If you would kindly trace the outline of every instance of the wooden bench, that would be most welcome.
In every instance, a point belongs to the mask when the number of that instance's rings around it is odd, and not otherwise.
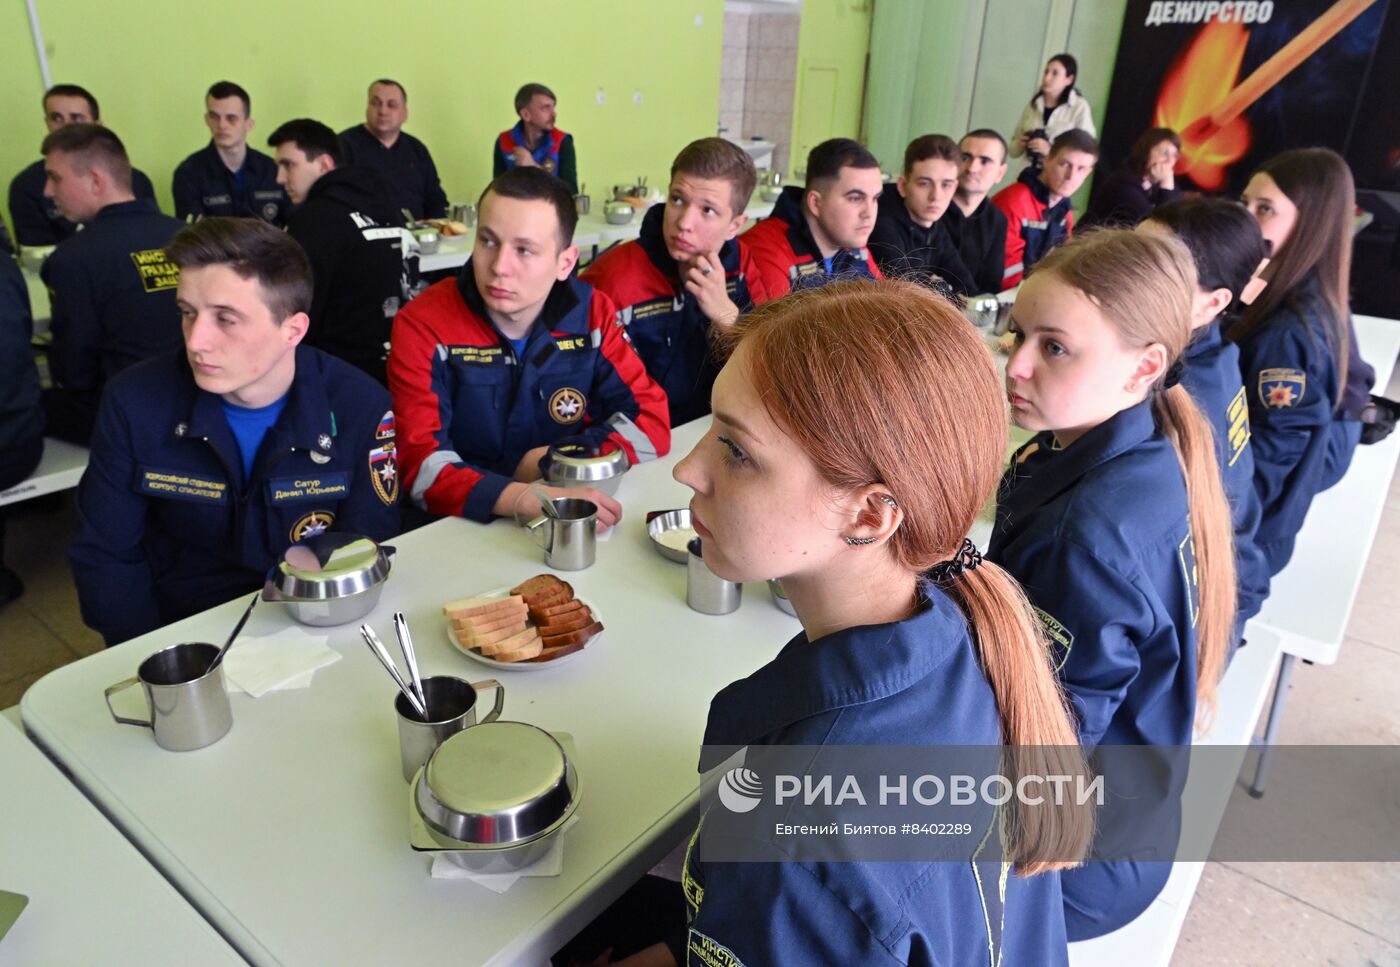
[[[9,489],[0,492],[0,506],[12,504],[51,493],[59,492],[76,486],[88,464],[89,452],[87,448],[46,437],[41,462],[32,475]]]

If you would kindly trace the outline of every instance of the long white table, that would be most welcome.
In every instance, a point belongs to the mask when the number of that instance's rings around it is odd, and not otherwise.
[[[0,967],[107,964],[171,965],[241,965],[246,963],[178,893],[7,719],[0,718],[0,890],[26,895],[30,901],[12,928],[0,942]]]
[[[52,438],[46,438],[40,463],[29,477],[8,489],[0,491],[0,506],[18,502],[71,488],[77,486],[86,468],[89,458],[89,452],[87,448]]]
[[[601,208],[603,202],[600,198],[598,209],[580,217],[574,236],[574,244],[582,250],[595,250],[601,247],[638,238],[645,211],[638,211],[626,225],[615,225],[607,222]],[[463,236],[443,237],[435,254],[421,256],[419,266],[422,272],[438,271],[460,267],[470,257],[474,242],[474,232]],[[745,211],[751,222],[769,216],[775,203],[763,201],[756,195]]]
[[[142,730],[114,724],[102,702],[102,688],[130,675],[144,656],[172,642],[222,640],[237,619],[242,602],[234,602],[57,670],[29,689],[20,706],[27,731],[245,957],[257,964],[389,963],[405,959],[472,964],[539,963],[667,853],[692,829],[700,797],[696,764],[710,699],[721,687],[766,663],[800,626],[774,606],[764,584],[748,585],[740,610],[723,618],[699,615],[685,605],[685,567],[660,558],[644,532],[645,511],[685,506],[690,492],[670,479],[670,468],[700,438],[707,420],[677,429],[669,457],[630,470],[617,493],[626,515],[618,533],[600,544],[593,568],[564,575],[597,609],[608,630],[575,661],[539,672],[493,672],[451,649],[439,608],[445,600],[514,583],[546,569],[528,534],[507,522],[441,521],[396,539],[395,568],[371,621],[391,641],[390,614],[400,608],[408,614],[424,674],[453,674],[474,681],[498,676],[506,684],[505,716],[574,734],[582,784],[581,820],[566,836],[562,876],[524,879],[501,896],[469,882],[432,880],[426,859],[407,845],[408,791],[400,773],[392,684],[349,626],[333,629],[330,642],[346,659],[317,673],[310,690],[232,697],[234,725],[228,736],[203,751],[164,753]],[[263,635],[289,619],[273,605],[255,611],[247,633]]]

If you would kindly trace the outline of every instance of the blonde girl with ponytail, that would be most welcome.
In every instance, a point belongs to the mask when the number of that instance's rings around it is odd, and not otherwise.
[[[1015,581],[963,541],[1000,478],[1008,432],[997,367],[975,330],[943,298],[911,282],[847,282],[795,293],[744,316],[733,329],[733,352],[713,388],[713,424],[674,474],[695,492],[689,506],[707,565],[720,576],[741,582],[781,578],[803,628],[772,661],[721,691],[711,703],[706,746],[1003,746],[1003,776],[1056,773],[1087,779],[1085,764],[1037,622]],[[633,963],[718,962],[704,952],[723,951],[724,963],[967,964],[1067,964],[1058,871],[1079,863],[1092,839],[1092,806],[1017,797],[1001,809],[1000,866],[972,863],[975,836],[959,861],[704,863],[693,845],[684,872],[688,927],[667,945],[644,950]]]
[[[1015,455],[1003,481],[989,555],[1021,583],[1055,643],[1060,679],[1070,696],[1080,739],[1089,751],[1101,745],[1154,746],[1178,749],[1124,813],[1101,812],[1099,824],[1174,827],[1194,723],[1208,719],[1232,632],[1236,597],[1232,525],[1209,425],[1180,381],[1182,358],[1192,335],[1192,303],[1198,285],[1191,254],[1179,240],[1163,235],[1109,229],[1078,238],[1047,255],[1019,291],[1010,320],[1017,339],[1006,369],[1007,394],[1015,423],[1038,434]],[[1170,873],[1170,844],[1151,861],[1091,862],[1063,877],[1068,935],[1073,941],[1108,933],[1144,911]]]

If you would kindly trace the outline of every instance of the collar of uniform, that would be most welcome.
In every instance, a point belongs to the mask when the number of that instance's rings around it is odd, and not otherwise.
[[[1054,459],[1037,466],[1036,472],[1027,477],[1015,480],[1014,485],[999,496],[997,513],[1009,531],[1013,530],[1035,510],[1059,496],[1096,468],[1150,439],[1157,431],[1150,397],[1142,402],[1119,412],[1056,454]],[[1046,430],[1034,439],[1048,449],[1052,434]]]
[[[1211,322],[1196,331],[1184,354],[1188,360],[1194,360],[1213,355],[1218,352],[1223,344],[1223,340],[1218,319]]]
[[[209,170],[219,172],[234,178],[237,173],[229,170],[224,163],[213,140],[196,155]],[[248,171],[252,159],[255,153],[251,146],[245,146],[245,154],[243,164],[239,171]]]
[[[966,633],[966,622],[955,603],[942,591],[932,586],[927,593],[927,605],[910,618],[894,623],[845,629],[809,643],[804,632],[793,638],[773,660],[748,677],[727,686],[715,696],[710,707],[699,769],[704,772],[728,756],[724,749],[752,744],[795,722],[833,710],[869,703],[897,694],[931,674],[947,660]]]
[[[1043,215],[1045,221],[1057,221],[1068,213],[1072,200],[1068,195],[1052,206],[1049,204],[1050,191],[1037,173],[1036,175],[1024,177],[1021,181],[1030,191],[1039,204],[1045,207]]]
[[[136,198],[130,201],[120,202],[107,205],[100,209],[94,219],[94,223],[101,220],[135,214],[154,213],[160,213],[157,204],[153,199]]]
[[[582,303],[581,294],[576,287],[582,285],[571,278],[555,282],[531,330],[532,334],[542,323],[549,332],[558,331],[585,335],[588,330],[587,314],[576,311]],[[471,312],[495,328],[488,311],[475,282],[473,266],[473,259],[469,258],[460,271],[457,278],[458,291]]]
[[[511,130],[511,135],[514,142],[517,146],[523,147],[533,155],[539,152],[541,148],[549,145],[551,141],[551,131],[542,132],[539,141],[533,146],[529,145],[526,140],[524,121],[520,120]]]
[[[819,261],[823,259],[820,250],[807,224],[803,202],[806,189],[796,186],[784,186],[770,216],[784,222],[788,227],[788,240],[796,254],[809,256]]]
[[[334,440],[336,433],[333,416],[314,350],[303,345],[296,348],[296,371],[277,427],[287,427],[290,434],[289,445],[302,450],[324,453],[330,452],[331,448],[321,446],[322,437]],[[222,396],[199,389],[194,383],[194,393],[185,435],[194,438],[216,439],[227,424],[222,405]],[[186,359],[182,367],[182,374],[193,383],[193,377]]]
[[[665,203],[659,203],[650,207],[643,219],[638,239],[643,251],[652,263],[678,290],[682,288],[678,262],[670,256],[666,247],[663,232]],[[737,271],[739,266],[737,238],[725,241],[719,252],[719,259],[726,273]],[[693,301],[693,297],[687,290],[686,297]]]

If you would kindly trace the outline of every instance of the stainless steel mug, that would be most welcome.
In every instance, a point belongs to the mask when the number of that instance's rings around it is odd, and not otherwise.
[[[474,226],[476,221],[476,205],[468,204],[453,205],[451,213],[453,221],[461,222],[469,228]]]
[[[597,507],[593,502],[578,498],[556,498],[551,501],[555,516],[541,515],[526,525],[536,543],[544,549],[546,565],[557,570],[580,570],[590,567],[596,560],[596,529]]]
[[[452,735],[478,723],[476,708],[479,690],[494,688],[496,693],[493,709],[478,720],[483,723],[497,721],[502,711],[505,694],[504,687],[494,679],[471,683],[451,676],[433,676],[422,680],[427,712],[427,719],[420,718],[401,692],[396,695],[395,704],[398,720],[402,770],[405,780],[410,782],[438,745]]]
[[[224,682],[222,663],[211,672],[209,666],[218,654],[218,647],[208,643],[182,643],[157,651],[142,662],[135,676],[104,689],[104,698],[113,717],[118,723],[151,728],[157,745],[171,751],[188,751],[208,746],[223,737],[232,726],[231,709]],[[141,684],[147,703],[149,719],[133,719],[118,715],[110,701],[116,692]]]
[[[742,584],[721,578],[714,574],[703,561],[701,539],[696,537],[687,544],[687,603],[692,609],[705,614],[718,615],[728,614],[738,609],[741,601]]]
[[[579,216],[584,216],[589,214],[591,209],[591,196],[581,194],[574,197],[576,212]]]

